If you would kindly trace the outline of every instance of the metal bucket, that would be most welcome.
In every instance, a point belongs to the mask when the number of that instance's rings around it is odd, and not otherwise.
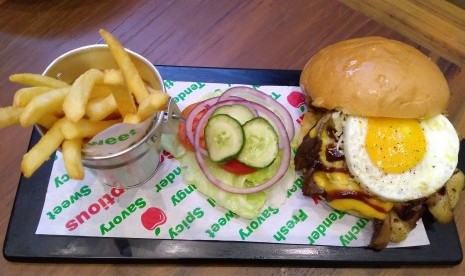
[[[170,131],[172,114],[179,115],[179,110],[172,99],[170,100],[167,112],[159,112],[154,115],[152,124],[144,137],[134,144],[127,148],[118,152],[101,156],[87,156],[83,155],[82,160],[84,166],[101,182],[110,186],[122,188],[131,188],[139,186],[147,182],[155,173],[160,163],[160,156],[161,150],[160,143],[160,139],[162,131]],[[79,76],[90,68],[101,69],[99,70],[119,68],[109,50],[107,45],[99,45],[101,44],[81,47],[73,50],[62,55],[53,61],[45,70],[42,75],[50,76],[71,83]],[[156,68],[146,59],[138,54],[126,49],[133,61],[143,80],[155,89],[164,91],[164,87],[162,79]],[[43,132],[38,125],[39,132]]]

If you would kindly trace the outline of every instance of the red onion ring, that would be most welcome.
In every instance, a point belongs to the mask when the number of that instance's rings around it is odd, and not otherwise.
[[[198,113],[204,109],[209,109],[212,105],[216,104],[219,98],[220,97],[215,97],[199,102],[191,111],[187,117],[185,122],[185,126],[187,137],[189,141],[193,146],[194,142],[194,135],[192,131],[193,125],[194,120]],[[199,148],[199,149],[204,155],[208,155],[205,149]]]
[[[195,156],[200,168],[209,181],[216,186],[221,189],[228,192],[238,194],[249,194],[259,192],[272,186],[282,178],[286,172],[291,158],[291,152],[290,143],[285,126],[279,117],[270,110],[263,106],[257,103],[244,100],[226,100],[224,101],[218,102],[206,111],[200,119],[194,134],[194,140]],[[280,165],[273,177],[263,183],[259,186],[247,188],[238,188],[232,187],[223,183],[213,175],[209,173],[202,154],[200,150],[200,134],[202,130],[202,127],[217,107],[225,105],[230,105],[233,104],[239,104],[251,108],[253,108],[264,114],[276,125],[280,138],[283,142],[283,153]]]
[[[223,101],[232,97],[238,97],[250,101],[257,102],[257,100],[264,102],[268,106],[269,106],[278,112],[278,114],[284,124],[289,140],[293,139],[295,132],[294,123],[291,116],[289,112],[282,104],[277,101],[273,99],[268,95],[260,91],[244,86],[237,86],[231,88],[227,90],[219,97],[218,102]]]

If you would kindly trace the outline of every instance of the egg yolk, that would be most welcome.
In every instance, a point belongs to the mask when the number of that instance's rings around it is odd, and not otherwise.
[[[425,154],[426,148],[426,140],[422,129],[418,120],[414,119],[375,118],[368,118],[368,126],[365,144],[367,152],[373,164],[386,173],[402,173],[412,168],[422,160]]]

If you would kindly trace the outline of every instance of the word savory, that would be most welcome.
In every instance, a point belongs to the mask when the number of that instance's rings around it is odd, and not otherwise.
[[[126,208],[122,210],[120,214],[115,216],[112,220],[106,223],[101,224],[100,227],[100,231],[102,236],[114,229],[117,225],[121,224],[121,223],[138,209],[142,209],[147,205],[145,200],[142,198],[138,198]]]

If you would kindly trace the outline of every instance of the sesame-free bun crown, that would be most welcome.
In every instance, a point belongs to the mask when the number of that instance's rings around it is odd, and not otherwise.
[[[308,61],[302,72],[300,80],[300,87],[310,96],[312,106],[325,108],[331,110],[338,110],[351,115],[402,118],[422,118],[429,117],[445,112],[450,94],[447,82],[437,65],[417,49],[401,42],[380,37],[365,37],[347,40],[331,45],[321,50]]]

